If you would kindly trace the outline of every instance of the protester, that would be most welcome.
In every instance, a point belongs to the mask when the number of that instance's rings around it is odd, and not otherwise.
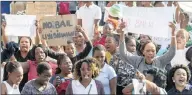
[[[93,57],[97,59],[100,63],[101,67],[101,70],[99,74],[96,78],[96,80],[102,81],[100,82],[103,84],[104,88],[105,94],[116,94],[116,86],[117,76],[114,69],[110,66],[111,65],[106,64],[105,59],[105,53],[106,51],[104,46],[102,45],[98,45],[94,47],[93,50]]]
[[[188,62],[185,56],[184,56],[186,53],[188,49],[187,47],[186,49],[186,44],[189,39],[189,35],[187,31],[183,29],[182,29],[178,31],[176,35],[177,47],[176,53],[174,57],[171,61],[171,65],[173,66],[177,64],[183,64],[188,65],[189,64],[189,60]]]
[[[10,94],[20,94],[19,87],[19,85],[23,77],[23,69],[21,65],[19,64],[21,63],[15,62],[8,62],[6,65],[7,68],[6,69],[4,72],[4,80],[1,85],[1,94],[7,94],[5,95]]]
[[[137,69],[141,72],[143,73],[144,70],[148,70],[149,68],[154,67],[154,66],[159,68],[161,69],[165,69],[166,64],[167,64],[171,61],[175,54],[176,49],[175,32],[175,27],[173,23],[170,23],[170,27],[172,28],[172,34],[171,45],[169,51],[165,54],[159,57],[155,57],[156,52],[156,48],[155,44],[154,44],[151,42],[147,42],[143,45],[142,50],[142,52],[144,56],[135,56],[126,50],[125,46],[124,37],[124,31],[121,31],[120,38],[120,46],[119,50],[120,52],[120,56],[124,61],[129,63],[130,64],[136,69]],[[121,27],[122,30],[125,26],[125,23],[122,23],[120,27]]]
[[[50,65],[46,62],[44,62],[40,63],[37,67],[36,71],[38,74],[38,78],[28,81],[25,85],[21,93],[22,94],[57,94],[55,87],[50,83],[49,82],[50,79],[52,75],[52,70]]]
[[[53,85],[57,87],[59,84],[68,80],[71,80],[73,78],[72,71],[72,65],[73,65],[70,59],[67,55],[60,55],[57,62],[58,66],[57,68],[56,75],[53,75],[50,81]],[[55,78],[59,76],[59,79]]]
[[[153,68],[148,70],[145,72],[145,75],[141,74],[143,73],[137,72],[136,77],[137,77],[139,81],[144,82],[146,85],[146,91],[148,92],[144,92],[148,95],[149,93],[149,95],[152,94],[167,94],[165,90],[166,82],[166,73],[162,70],[157,68]],[[123,89],[122,92],[125,94],[131,93],[133,94],[132,92],[135,90],[133,86],[134,84],[132,83],[130,84]]]
[[[101,8],[96,5],[91,1],[85,1],[85,5],[81,7],[80,8],[77,13],[78,13],[77,16],[78,21],[78,25],[82,26],[83,27],[90,38],[91,39],[93,39],[93,35],[95,31],[98,31],[99,26],[99,22],[102,16],[101,9]],[[85,15],[88,14],[90,15]]]
[[[136,42],[135,38],[131,37],[133,36],[127,36],[129,37],[125,37],[125,42],[127,51],[133,54],[137,54],[136,51]]]
[[[189,83],[188,85],[191,75],[190,71],[188,67],[184,65],[176,65],[170,70],[169,75],[170,75],[169,78],[169,83],[170,81],[172,85],[173,83],[173,85],[172,89],[168,91],[168,95],[184,94],[183,95],[191,94],[192,90],[192,87]]]
[[[117,89],[116,94],[119,95],[119,94],[121,95],[122,94],[122,90],[124,87],[125,86],[129,84],[129,82],[130,84],[133,77],[134,79],[134,74],[135,74],[133,66],[129,65],[126,61],[124,61],[120,58],[120,54],[118,50],[119,43],[118,42],[119,40],[118,35],[114,35],[112,34],[107,36],[105,46],[107,51],[110,52],[110,53],[112,56],[110,60],[109,65],[111,65],[114,69],[115,70],[118,77],[117,78]]]
[[[188,14],[184,12],[185,13],[181,13],[181,15],[184,15],[180,18],[181,20],[180,27],[184,29],[188,32],[189,32],[190,38],[192,38],[192,24],[190,23],[188,22],[190,22],[189,19],[189,15]],[[192,40],[190,39],[187,43],[186,47],[188,47],[192,45]]]
[[[89,38],[86,34],[85,31],[82,27],[78,25],[76,28],[76,32],[77,31],[74,38],[75,48],[76,48],[76,52],[74,55],[73,45],[69,43],[66,47],[65,49],[64,47],[65,51],[67,51],[70,58],[73,64],[75,64],[75,62],[86,57],[87,56],[93,56],[91,55],[92,51],[91,53],[92,45],[90,40],[89,42]],[[69,53],[67,49],[71,49],[71,53],[70,51]]]
[[[150,36],[146,35],[140,34],[139,39],[138,37],[139,42],[137,42],[137,48],[136,46],[137,50],[137,54],[141,56],[143,55],[142,52],[142,48],[145,42],[146,44],[147,41],[151,41],[152,40]]]
[[[104,91],[103,84],[99,81],[94,79],[99,75],[100,71],[100,67],[99,64],[97,60],[92,58],[86,58],[84,59],[83,59],[77,62],[75,66],[74,77],[75,80],[72,80],[72,81],[68,86],[65,94],[94,94],[105,94]]]
[[[93,43],[94,47],[95,46],[99,44],[105,45],[106,36],[109,34],[114,33],[115,27],[117,27],[117,21],[116,23],[113,19],[109,19],[105,24],[103,27],[103,34],[101,38]]]
[[[51,79],[50,78],[50,83],[52,83],[56,88],[58,94],[61,95],[65,94],[66,89],[68,85],[73,78],[72,71],[72,67],[73,65],[70,59],[67,55],[60,55],[57,62],[58,66],[56,73],[56,75],[53,75]]]

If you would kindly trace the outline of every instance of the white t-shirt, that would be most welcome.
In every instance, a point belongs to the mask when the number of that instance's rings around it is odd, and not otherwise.
[[[2,82],[6,85],[7,93],[8,94],[20,94],[19,87],[20,86],[15,85],[15,88],[10,86],[6,81],[4,81]]]
[[[189,60],[188,62],[186,58],[186,53],[189,48],[185,48],[184,50],[176,50],[176,53],[174,57],[171,61],[171,66],[173,66],[177,64],[181,64],[188,65],[189,64]]]
[[[82,26],[90,39],[93,39],[94,31],[94,26],[93,28],[94,22],[94,20],[97,19],[101,19],[102,15],[101,10],[101,8],[94,4],[93,4],[88,7],[85,5],[81,7],[80,8],[76,14],[77,14],[77,19],[82,19]]]
[[[84,94],[85,95],[90,94],[91,95],[92,94],[97,95],[98,94],[96,85],[95,80],[92,79],[90,83],[86,88],[81,84],[79,80],[72,80],[72,90],[74,95],[77,94],[75,95]]]
[[[98,80],[103,84],[104,88],[105,94],[112,94],[110,92],[110,88],[109,81],[115,77],[117,77],[115,70],[109,65],[105,63],[104,67],[100,70],[102,71],[100,72],[98,77],[96,77],[96,80]]]

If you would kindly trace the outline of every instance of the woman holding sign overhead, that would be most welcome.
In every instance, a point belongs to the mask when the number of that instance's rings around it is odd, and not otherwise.
[[[126,50],[125,46],[124,37],[124,31],[121,30],[126,27],[125,22],[122,22],[120,26],[120,49],[119,47],[120,52],[120,56],[124,61],[129,63],[129,64],[133,65],[136,70],[137,68],[140,72],[144,72],[142,71],[147,70],[153,67],[157,67],[161,69],[164,69],[166,65],[166,64],[170,62],[174,56],[176,51],[176,42],[175,31],[175,27],[173,23],[169,23],[171,24],[169,25],[172,29],[172,35],[171,44],[168,52],[163,55],[159,57],[155,57],[156,53],[156,46],[153,42],[149,41],[148,41],[143,45],[142,50],[143,56],[138,56],[134,55]]]

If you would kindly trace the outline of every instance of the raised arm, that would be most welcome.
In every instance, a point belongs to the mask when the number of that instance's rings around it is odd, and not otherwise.
[[[8,42],[8,38],[5,34],[5,32],[6,22],[2,22],[1,28],[2,32],[2,38],[4,46],[6,46],[6,45]]]
[[[172,34],[170,47],[168,51],[169,52],[167,52],[163,55],[158,58],[159,59],[162,66],[163,67],[165,67],[167,63],[171,63],[170,62],[173,58],[175,56],[176,50],[176,42],[175,29],[175,25],[171,22],[169,26],[172,28]]]
[[[40,33],[42,32],[42,29],[39,24],[39,21],[36,21],[36,28],[37,26],[36,31],[35,43],[38,45],[38,44],[42,44],[41,39]]]
[[[81,59],[85,58],[89,53],[91,50],[93,46],[92,46],[91,42],[90,42],[88,37],[85,32],[83,28],[82,30],[82,27],[78,25],[77,27],[77,31],[82,33],[85,39],[86,45],[86,46],[82,52],[81,52],[76,56],[78,60]]]
[[[29,64],[28,63],[29,61],[25,62],[19,62],[21,65],[23,69],[24,74],[28,73],[29,69]]]
[[[120,54],[120,58],[126,62],[127,62],[135,67],[138,65],[134,63],[136,62],[135,61],[140,57],[138,56],[136,56],[126,50],[124,38],[125,38],[124,35],[124,31],[121,29],[125,28],[125,22],[123,22],[122,24],[121,22],[120,29],[118,29],[118,33],[120,33],[120,40],[119,44],[120,42],[119,50]]]
[[[175,19],[177,23],[180,23],[181,22],[180,17],[180,7],[177,1],[175,1],[176,12],[175,13]]]

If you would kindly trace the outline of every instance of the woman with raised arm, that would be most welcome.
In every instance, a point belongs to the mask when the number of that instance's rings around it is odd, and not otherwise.
[[[175,31],[175,27],[173,23],[169,23],[171,24],[169,25],[172,29],[172,35],[171,44],[168,52],[163,55],[159,57],[154,56],[156,55],[156,47],[154,43],[150,41],[148,41],[143,45],[142,50],[143,56],[138,56],[134,55],[126,50],[124,38],[124,31],[121,30],[124,28],[125,28],[125,22],[122,22],[120,26],[120,31],[119,29],[120,35],[120,49],[119,47],[120,55],[121,59],[122,59],[126,62],[127,62],[133,66],[134,66],[135,69],[138,69],[140,72],[144,72],[142,71],[147,70],[153,67],[157,67],[161,69],[164,69],[166,65],[166,64],[170,62],[174,56],[176,51],[176,42]]]

